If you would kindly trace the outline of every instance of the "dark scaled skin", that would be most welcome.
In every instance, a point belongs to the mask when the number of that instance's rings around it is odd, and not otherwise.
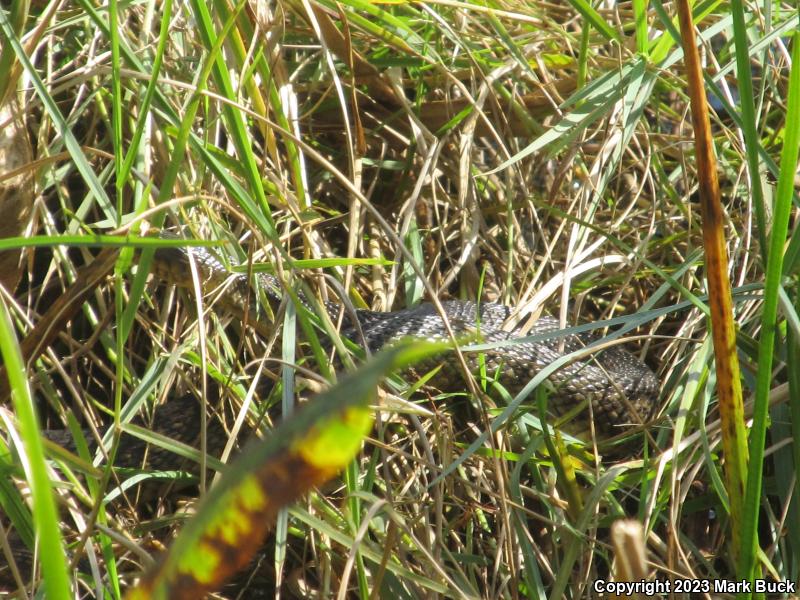
[[[602,437],[612,436],[647,422],[657,407],[659,380],[644,363],[618,345],[565,365],[548,376],[546,384],[550,391],[548,405],[552,414],[563,415],[580,407],[576,420],[585,423],[592,419],[595,432]],[[523,338],[519,330],[506,331],[501,328],[511,313],[511,308],[500,304],[453,300],[440,303],[455,338],[468,344],[510,343],[494,349],[463,353],[468,366],[475,374],[482,360],[488,378],[496,381],[513,395],[522,390],[536,374],[564,355],[583,348],[593,340],[584,336],[564,333],[555,319],[548,317],[540,318]],[[409,337],[434,341],[450,340],[442,316],[432,304],[424,303],[415,307],[391,312],[356,310],[353,315],[344,310],[343,336],[373,353],[399,339]],[[161,279],[181,286],[192,287],[189,257],[194,261],[204,289],[208,291],[229,280],[224,305],[226,309],[242,311],[250,285],[245,275],[232,275],[212,253],[202,248],[163,248],[156,251],[153,270]],[[157,409],[153,424],[156,432],[199,448],[200,403],[191,396],[168,401]],[[150,446],[144,463],[145,443],[131,436],[123,436],[115,463],[119,466],[165,470],[186,467],[187,461],[170,452]],[[452,351],[417,366],[415,371],[421,375],[438,366],[442,367],[429,383],[444,391],[465,390],[464,374]],[[207,448],[210,455],[218,457],[227,441],[227,434],[216,420],[210,418],[207,434]],[[274,276],[261,273],[255,275],[262,290],[276,303],[282,299],[282,287]],[[73,447],[67,431],[50,431],[47,436],[67,448]],[[328,302],[325,307],[335,323],[342,306]],[[543,339],[532,342],[524,339],[533,335]]]
[[[605,437],[620,433],[627,427],[644,424],[653,414],[657,405],[659,383],[653,372],[637,358],[617,345],[587,358],[575,361],[554,371],[546,380],[550,393],[548,405],[555,414],[562,415],[583,404],[584,420],[588,420],[589,404],[596,431]],[[476,373],[482,357],[488,379],[495,380],[513,395],[521,391],[540,371],[565,355],[584,348],[592,339],[582,336],[563,333],[557,320],[549,317],[540,318],[524,336],[519,330],[503,331],[502,326],[512,311],[505,305],[465,301],[447,301],[440,303],[456,338],[471,337],[471,343],[487,344],[509,342],[501,347],[478,352],[464,352],[466,363]],[[432,304],[424,303],[412,308],[390,313],[357,311],[361,332],[347,331],[346,335],[358,343],[363,339],[372,352],[401,337],[411,337],[443,342],[449,339],[440,314]],[[448,356],[417,368],[422,373],[442,362],[443,367],[430,383],[444,390],[464,389],[463,375],[453,355]],[[532,342],[524,340],[533,336],[547,338]]]

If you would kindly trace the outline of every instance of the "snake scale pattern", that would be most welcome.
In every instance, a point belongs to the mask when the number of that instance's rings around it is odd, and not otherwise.
[[[537,338],[536,342],[526,341],[519,328],[505,331],[503,325],[513,312],[511,308],[501,304],[451,300],[441,302],[442,314],[432,303],[423,303],[414,307],[390,312],[359,309],[341,311],[340,304],[328,302],[323,305],[335,324],[343,312],[344,320],[341,330],[343,336],[374,353],[394,341],[407,337],[437,341],[451,340],[444,322],[446,318],[455,337],[486,345],[506,343],[483,352],[463,352],[468,368],[475,374],[481,366],[488,378],[501,386],[513,396],[523,389],[537,373],[568,353],[584,348],[593,338],[563,332],[555,318],[541,317],[524,336]],[[550,390],[548,409],[557,416],[570,414],[570,419],[585,424],[591,419],[596,432],[603,437],[612,436],[629,427],[643,424],[653,415],[657,405],[659,382],[652,370],[640,360],[617,344],[580,360],[566,364],[549,375],[545,383]],[[153,270],[161,279],[187,287],[192,287],[189,259],[191,255],[204,290],[227,285],[223,303],[229,307],[241,307],[252,286],[245,274],[232,275],[211,252],[203,248],[173,248],[161,248],[156,252]],[[454,351],[417,366],[416,371],[421,375],[438,366],[439,370],[429,383],[444,391],[466,390],[464,375]],[[261,272],[253,275],[259,287],[276,303],[283,299],[283,291],[276,276]]]
[[[481,370],[494,386],[499,385],[513,396],[523,389],[535,375],[568,353],[584,348],[593,338],[562,332],[557,320],[549,317],[540,318],[525,336],[536,337],[538,341],[526,341],[519,329],[506,331],[501,327],[511,314],[511,308],[502,304],[453,300],[441,302],[442,314],[430,302],[391,312],[358,309],[343,312],[342,336],[374,353],[394,341],[407,337],[437,341],[450,340],[443,318],[447,320],[457,340],[504,345],[478,352],[463,352],[466,364],[474,374]],[[588,431],[590,421],[598,437],[606,438],[647,422],[657,407],[659,381],[648,366],[620,346],[616,345],[560,367],[547,377],[546,385],[549,389],[548,410],[556,416],[566,416],[571,431]],[[222,289],[220,305],[243,316],[248,294],[252,294],[251,283],[246,274],[233,274],[209,251],[203,248],[167,247],[156,250],[152,271],[165,282],[188,288],[193,288],[190,261],[194,266],[204,292]],[[169,400],[157,409],[152,425],[160,434],[197,447],[200,433],[200,405],[194,397],[188,396]],[[123,436],[115,460],[116,466],[167,470],[191,466],[176,455],[131,436]],[[439,369],[427,383],[443,391],[462,391],[467,389],[463,372],[454,352],[448,352],[415,367],[415,374],[422,375],[435,368]],[[212,418],[207,429],[207,449],[210,456],[219,456],[229,438],[220,423]],[[275,304],[283,299],[283,289],[275,276],[263,272],[253,275],[258,285]],[[45,435],[57,444],[70,450],[76,448],[68,430],[48,430]],[[323,305],[335,324],[342,310],[339,304],[328,302]],[[86,438],[92,440],[91,432],[85,431]]]
[[[562,331],[557,321],[548,317],[539,319],[527,336],[537,336],[538,341],[526,341],[519,330],[505,331],[501,327],[511,314],[511,308],[500,304],[463,301],[444,301],[441,314],[431,303],[392,312],[357,310],[348,317],[345,310],[342,335],[374,352],[396,340],[407,337],[438,341],[450,339],[444,324],[445,317],[457,339],[468,338],[473,341],[478,330],[480,342],[488,345],[505,342],[513,343],[478,352],[463,352],[468,368],[476,373],[481,365],[487,375],[512,395],[517,393],[538,373],[566,354],[584,348],[589,339]],[[647,422],[657,406],[659,383],[653,372],[641,361],[619,346],[613,346],[585,358],[566,364],[549,375],[545,383],[550,390],[548,409],[556,415],[569,415],[570,423],[593,423],[595,432],[603,438]],[[155,254],[152,270],[160,279],[184,287],[192,287],[191,261],[194,265],[205,292],[224,284],[227,288],[222,297],[222,304],[232,311],[243,311],[246,297],[251,291],[247,275],[231,275],[218,259],[204,248],[160,248]],[[202,406],[192,395],[168,400],[156,410],[152,427],[161,435],[198,447]],[[197,466],[169,451],[126,434],[121,438],[114,463],[118,467],[143,468],[158,471],[185,469],[197,472]],[[464,374],[452,351],[415,367],[419,375],[440,366],[429,383],[443,390],[454,391],[465,389]],[[211,456],[219,457],[229,436],[217,419],[210,419],[206,433],[206,449]],[[18,566],[26,576],[31,572],[33,556],[20,540],[12,537],[10,541]],[[275,277],[261,272],[254,277],[270,299],[277,302],[283,299],[282,288]],[[75,445],[69,430],[49,430],[44,434],[52,441],[74,453]],[[325,303],[325,309],[335,322],[341,312],[339,304]],[[6,572],[0,569],[0,590],[5,584],[13,585]],[[91,442],[93,438],[91,431],[85,429],[84,436]]]

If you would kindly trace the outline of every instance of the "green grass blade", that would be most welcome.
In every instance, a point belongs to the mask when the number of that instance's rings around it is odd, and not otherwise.
[[[607,41],[621,42],[621,37],[619,33],[607,23],[605,19],[595,10],[587,0],[569,0],[571,5],[599,32],[605,37]]]
[[[633,0],[632,5],[634,15],[637,52],[645,57],[648,53],[649,46],[648,31],[648,16],[647,12],[648,0]]]
[[[750,437],[750,458],[745,498],[738,572],[741,577],[752,581],[755,575],[758,540],[757,534],[762,490],[762,477],[772,368],[776,331],[776,324],[784,256],[783,249],[787,234],[792,205],[794,178],[800,147],[800,33],[795,32],[792,41],[792,67],[789,81],[788,106],[784,128],[784,142],[781,157],[781,167],[776,194],[772,228],[769,239],[763,309],[761,315],[761,336],[759,342],[758,370],[756,383],[753,425]]]
[[[756,230],[762,250],[762,260],[766,260],[767,238],[767,223],[763,192],[761,184],[759,153],[760,145],[755,114],[756,104],[753,91],[750,43],[747,33],[744,16],[744,7],[741,0],[731,0],[731,14],[733,18],[733,30],[736,53],[736,61],[737,81],[740,98],[740,107],[749,173],[750,189],[756,217]]]
[[[18,419],[29,470],[29,478],[33,502],[33,522],[40,549],[40,557],[47,598],[68,600],[71,596],[64,545],[59,527],[59,519],[45,460],[36,412],[25,375],[25,367],[9,315],[5,299],[0,298],[0,349],[12,392],[12,403]]]
[[[367,405],[373,400],[379,380],[389,372],[408,365],[445,348],[442,344],[407,343],[398,345],[379,354],[358,371],[299,410],[264,440],[254,440],[228,468],[220,482],[210,491],[196,517],[187,524],[168,554],[131,594],[131,599],[148,598],[171,598],[180,589],[184,598],[190,593],[197,597],[214,589],[227,577],[247,564],[267,531],[271,528],[279,510],[311,488],[326,481],[345,467],[359,449],[372,424],[371,412]]]

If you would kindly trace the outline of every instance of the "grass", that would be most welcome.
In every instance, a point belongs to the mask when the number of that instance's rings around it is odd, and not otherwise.
[[[28,124],[17,143],[32,143],[22,171],[35,176],[35,201],[24,221],[8,230],[0,224],[2,252],[22,248],[21,284],[3,296],[14,329],[3,335],[3,365],[11,369],[13,348],[21,347],[41,428],[94,427],[111,451],[120,435],[150,424],[154,404],[189,392],[208,404],[208,419],[223,417],[229,430],[256,426],[265,434],[336,377],[324,348],[347,346],[319,302],[330,299],[383,311],[442,297],[494,300],[519,308],[519,320],[553,314],[568,326],[601,322],[655,369],[662,384],[659,412],[647,431],[631,432],[615,444],[570,436],[543,422],[534,386],[516,398],[482,394],[492,374],[464,374],[464,390],[448,394],[394,377],[383,389],[432,413],[383,408],[360,454],[339,476],[280,513],[259,561],[220,592],[224,598],[280,589],[283,597],[585,597],[617,568],[609,531],[615,519],[630,517],[643,524],[649,578],[737,580],[754,572],[780,580],[800,580],[797,426],[800,402],[793,365],[800,333],[797,285],[800,240],[793,225],[798,79],[790,68],[798,11],[766,2],[699,3],[694,9],[722,201],[724,234],[746,419],[754,419],[742,516],[731,514],[720,421],[700,206],[695,196],[699,181],[678,20],[669,4],[635,1],[608,8],[584,1],[567,4],[372,3],[112,2],[12,3],[0,17],[0,98],[17,97]],[[19,578],[5,589],[56,596],[71,586],[84,596],[121,597],[188,517],[199,487],[169,493],[153,484],[116,490],[118,483],[140,474],[111,470],[109,457],[82,449],[76,457],[44,444],[49,464],[34,458],[37,435],[17,404],[0,408],[4,433],[15,428],[35,470],[22,469],[13,436],[5,434],[0,455],[3,541],[32,548],[35,530],[50,544],[66,543],[67,569],[42,559],[32,571],[15,555]],[[230,316],[211,289],[197,295],[154,282],[147,268],[155,246],[172,242],[146,237],[153,228],[181,229],[192,244],[213,241],[223,260],[284,276],[292,293],[314,298],[315,310],[253,298],[249,324]],[[0,148],[0,203],[18,172]],[[103,273],[85,274],[107,245],[122,248]],[[75,282],[95,282],[67,304]],[[60,524],[47,516],[46,497],[54,500]],[[44,467],[53,492],[41,494]],[[170,440],[153,435],[151,443],[172,448]],[[46,340],[33,360],[25,351]]]

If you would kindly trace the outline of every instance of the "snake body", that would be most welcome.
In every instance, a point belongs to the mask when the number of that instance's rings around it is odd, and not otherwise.
[[[506,331],[502,327],[512,314],[512,308],[498,303],[452,300],[440,302],[441,310],[429,302],[391,312],[357,309],[344,312],[339,304],[330,302],[321,303],[334,324],[343,313],[342,335],[373,353],[397,340],[408,337],[436,341],[452,340],[445,321],[457,340],[479,341],[488,350],[462,352],[468,367],[473,373],[483,372],[490,386],[502,386],[511,395],[517,394],[540,372],[568,354],[585,348],[592,338],[567,332],[561,329],[557,320],[550,317],[540,318],[526,334],[519,327]],[[657,403],[659,383],[652,370],[640,360],[617,344],[589,356],[570,362],[548,374],[545,382],[550,391],[549,408],[557,416],[575,413],[574,418],[585,426],[591,420],[596,432],[604,437],[620,433],[627,427],[644,424],[653,414]],[[246,274],[233,275],[205,248],[163,248],[156,252],[155,270],[162,279],[186,286],[191,286],[190,256],[205,288],[227,285],[225,305],[241,307],[252,286]],[[416,367],[419,375],[438,367],[440,371],[428,382],[444,391],[466,390],[462,367],[453,351]],[[283,288],[275,276],[261,272],[253,276],[258,286],[275,302],[283,299]],[[301,297],[307,308],[314,308]]]
[[[526,335],[520,329],[504,330],[503,326],[513,309],[500,304],[453,300],[440,302],[441,310],[429,303],[391,312],[364,310],[344,311],[342,335],[374,352],[399,339],[408,337],[438,341],[452,339],[445,325],[445,319],[456,339],[483,342],[484,350],[463,352],[467,367],[475,373],[484,373],[490,387],[501,385],[511,395],[518,393],[539,373],[572,352],[583,349],[592,340],[560,329],[558,321],[550,317],[540,318]],[[605,437],[646,422],[656,407],[659,383],[655,375],[642,361],[617,345],[565,364],[549,373],[545,383],[550,389],[548,409],[556,415],[566,415],[582,429],[590,421],[596,433]],[[201,248],[170,247],[159,249],[155,254],[153,270],[160,279],[182,286],[192,287],[191,262],[205,290],[224,284],[223,305],[242,312],[252,291],[248,275],[230,273],[209,251]],[[151,426],[161,435],[198,447],[202,406],[190,395],[168,400],[156,412]],[[185,468],[196,471],[196,466],[163,448],[126,434],[120,441],[115,460],[115,466],[161,470]],[[464,372],[454,352],[450,352],[415,367],[419,374],[439,368],[429,383],[444,390],[465,390]],[[209,454],[218,458],[229,436],[218,420],[210,419],[206,432],[206,447]],[[255,283],[274,301],[283,300],[283,289],[276,277],[260,272],[254,276]],[[76,447],[68,430],[49,430],[44,433],[53,442],[73,451]],[[18,563],[28,573],[30,554],[18,540],[13,544]],[[342,307],[335,303],[321,303],[335,323]],[[83,435],[91,442],[93,435],[87,429]],[[307,309],[313,306],[301,297]],[[0,568],[0,585],[4,576]]]
[[[501,387],[512,396],[518,393],[539,373],[571,353],[585,348],[593,339],[563,331],[557,320],[549,317],[540,318],[525,335],[520,329],[503,330],[503,325],[512,313],[512,308],[501,304],[452,300],[440,302],[441,311],[431,303],[389,312],[358,309],[342,312],[340,304],[329,302],[320,304],[335,323],[343,313],[342,336],[374,353],[395,341],[408,337],[433,341],[451,341],[445,318],[456,340],[483,344],[484,350],[462,352],[467,367],[473,374],[484,373],[487,391]],[[591,427],[601,437],[608,437],[645,423],[651,417],[657,404],[659,382],[653,372],[640,360],[619,346],[612,347],[568,363],[550,372],[545,381],[549,389],[548,408],[555,415],[568,417],[570,431],[586,431]],[[223,306],[244,316],[245,306],[254,304],[250,278],[244,274],[233,274],[209,251],[203,248],[165,247],[156,251],[151,269],[161,280],[184,287],[193,288],[192,262],[204,292],[220,287]],[[201,404],[190,395],[169,400],[157,409],[151,425],[158,434],[198,447]],[[115,458],[116,466],[160,470],[194,467],[174,453],[131,436],[123,436]],[[467,390],[462,365],[453,351],[419,364],[414,369],[419,376],[437,368],[428,384],[445,391]],[[218,457],[229,438],[218,420],[210,419],[206,435],[208,454]],[[252,279],[275,303],[283,300],[283,289],[276,276],[258,272]],[[45,436],[59,445],[74,452],[75,446],[69,430],[48,430]],[[300,296],[307,309],[313,310],[313,305]],[[91,442],[93,435],[88,430],[83,433]]]

